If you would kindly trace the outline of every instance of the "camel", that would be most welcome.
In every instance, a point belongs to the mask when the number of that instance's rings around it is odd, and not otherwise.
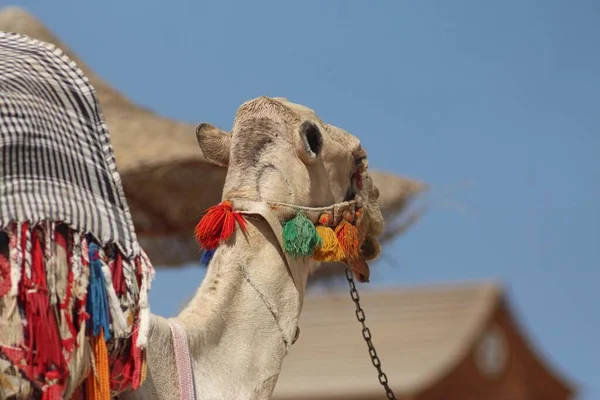
[[[285,356],[295,337],[308,275],[318,264],[313,260],[287,262],[271,224],[260,218],[248,219],[247,235],[235,234],[227,245],[219,246],[210,264],[206,277],[192,300],[175,319],[187,332],[192,361],[194,385],[198,399],[267,399],[273,391]],[[365,162],[366,155],[357,138],[340,129],[321,121],[312,110],[280,98],[261,97],[244,103],[238,110],[232,133],[228,134],[208,124],[200,125],[197,132],[198,142],[204,154],[214,162],[228,167],[223,199],[247,199],[262,204],[266,202],[316,208],[328,206],[361,196],[364,203],[366,229],[364,233],[372,238],[381,233],[382,217],[376,202],[377,191],[366,174],[364,187],[360,194],[353,191],[351,179],[357,167]],[[148,376],[143,386],[127,398],[178,399],[177,372],[169,324],[163,317],[153,316],[148,341]],[[356,274],[368,274],[362,262],[350,264]],[[371,253],[366,256],[372,259],[377,254]]]
[[[196,228],[196,236],[207,257],[208,271],[194,298],[176,318],[167,319],[149,314],[147,299],[153,268],[137,242],[107,133],[93,89],[76,65],[53,46],[20,35],[0,33],[0,50],[5,80],[0,80],[0,110],[7,117],[0,127],[4,158],[1,165],[0,255],[0,395],[28,399],[32,394],[46,400],[80,396],[84,387],[90,399],[107,399],[111,394],[127,399],[180,399],[181,373],[175,353],[187,349],[196,399],[266,399],[273,391],[286,353],[298,337],[298,323],[309,273],[328,261],[344,261],[360,281],[368,281],[368,262],[381,252],[377,238],[382,232],[383,218],[377,202],[378,191],[368,174],[367,154],[356,137],[343,130],[320,120],[313,110],[281,98],[258,97],[240,105],[230,134],[206,123],[197,126],[196,135],[200,150],[210,162],[228,168],[221,203],[208,209]],[[54,152],[62,158],[59,170],[46,155]],[[76,214],[68,214],[68,205],[85,203]],[[113,389],[113,371],[119,370],[117,389]],[[60,147],[67,136],[75,146]],[[176,348],[174,336],[185,338]]]

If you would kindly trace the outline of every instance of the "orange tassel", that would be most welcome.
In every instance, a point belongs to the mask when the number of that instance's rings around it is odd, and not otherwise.
[[[91,344],[96,364],[95,373],[93,368],[91,369],[86,382],[86,400],[110,400],[110,376],[108,354],[103,329],[101,327],[99,335],[91,338]]]
[[[338,224],[335,230],[337,237],[338,241],[346,256],[347,260],[355,260],[359,258],[359,238],[358,229],[347,221],[343,220]]]
[[[195,235],[196,239],[204,249],[209,250],[215,249],[221,242],[230,238],[235,230],[236,221],[244,232],[246,229],[246,222],[242,215],[238,212],[234,212],[230,201],[223,201],[221,204],[211,207],[197,225],[195,229]]]

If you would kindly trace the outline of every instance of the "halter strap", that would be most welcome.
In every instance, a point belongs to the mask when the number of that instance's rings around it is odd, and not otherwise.
[[[171,319],[167,320],[172,334],[177,372],[178,377],[180,400],[195,400],[195,394],[191,360],[189,352],[189,347],[186,333],[184,327],[175,320]]]
[[[350,201],[338,203],[325,207],[307,207],[277,202],[271,202],[257,201],[239,198],[230,199],[233,210],[248,215],[260,215],[270,226],[277,239],[296,287],[302,299],[304,298],[305,284],[298,274],[299,269],[290,267],[295,263],[302,262],[291,257],[284,251],[284,241],[283,229],[281,221],[291,219],[300,211],[314,224],[318,222],[321,215],[326,214],[330,215],[330,224],[333,226],[337,225],[342,219],[345,213],[349,213],[350,217],[354,218],[356,211],[356,207],[362,206],[361,201]]]

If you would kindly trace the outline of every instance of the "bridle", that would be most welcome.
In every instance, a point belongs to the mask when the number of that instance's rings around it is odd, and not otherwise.
[[[362,220],[362,202],[359,195],[355,199],[320,208],[304,207],[285,203],[257,201],[232,197],[227,204],[237,219],[241,215],[252,217],[259,216],[268,223],[278,241],[293,280],[302,300],[305,289],[301,277],[297,275],[298,268],[291,268],[292,264],[300,262],[284,251],[285,246],[282,221],[288,221],[296,215],[301,214],[313,224],[321,223],[323,214],[329,216],[327,224],[336,225],[345,219],[354,221],[356,225],[360,227]],[[185,330],[174,320],[169,320],[175,351],[176,366],[179,379],[180,399],[185,400],[195,400],[195,394],[191,360]],[[382,370],[381,362],[373,345],[371,332],[365,323],[366,317],[360,303],[360,298],[354,282],[353,272],[347,266],[346,276],[350,289],[351,297],[356,307],[356,317],[362,325],[362,335],[367,344],[372,362],[377,371],[380,384],[384,387],[388,400],[397,399],[389,386],[387,376]],[[290,343],[286,340],[271,307],[260,291],[253,283],[244,269],[243,272],[247,281],[257,292],[271,313],[280,332],[286,348],[294,344],[298,338],[299,328],[297,327],[295,336]]]

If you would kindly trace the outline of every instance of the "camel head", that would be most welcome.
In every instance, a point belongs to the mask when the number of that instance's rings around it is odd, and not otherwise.
[[[200,124],[196,130],[198,142],[206,158],[211,162],[228,168],[222,199],[240,198],[254,201],[282,203],[309,208],[319,208],[357,199],[363,211],[360,234],[361,252],[360,262],[347,263],[355,270],[368,277],[368,268],[363,261],[375,258],[380,250],[376,237],[382,233],[383,219],[377,201],[379,194],[367,172],[367,154],[356,137],[341,129],[323,122],[314,111],[304,106],[292,103],[284,98],[259,97],[246,102],[238,108],[231,134],[227,133],[207,123]]]

